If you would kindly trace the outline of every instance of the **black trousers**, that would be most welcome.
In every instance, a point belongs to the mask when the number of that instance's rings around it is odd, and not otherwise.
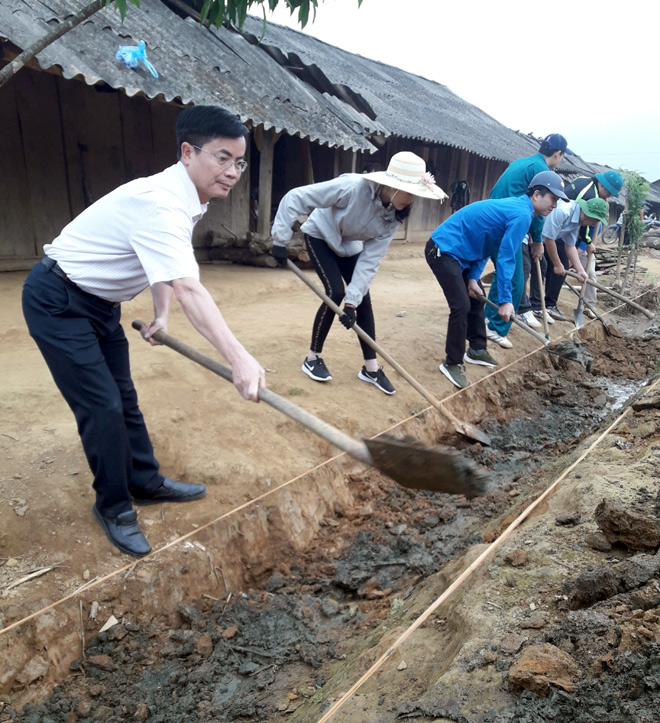
[[[535,263],[531,256],[531,240],[528,245],[523,244],[523,265],[525,285],[529,279],[529,294],[524,294],[518,309],[518,313],[521,314],[531,310],[541,310],[542,308],[540,287],[538,274]],[[540,260],[541,272],[541,276],[544,281],[544,288],[547,271],[547,263],[545,255]]]
[[[545,290],[545,303],[546,307],[556,307],[561,289],[565,277],[554,273],[552,261],[546,251],[545,255],[547,263],[546,281]],[[570,266],[566,252],[564,243],[561,239],[557,239],[555,243],[560,260],[566,270],[568,270]]]
[[[337,255],[328,245],[325,240],[305,235],[307,249],[314,267],[324,286],[325,292],[336,304],[340,305],[345,295],[344,281],[350,283],[359,255],[344,257]],[[336,315],[326,304],[322,303],[317,312],[314,322],[310,350],[319,354],[321,353],[326,339]],[[369,292],[367,291],[356,311],[356,323],[375,341],[375,323],[372,305]],[[361,339],[359,339],[364,360],[376,359],[376,352]]]
[[[30,271],[23,288],[23,311],[31,335],[37,344],[60,391],[74,413],[83,447],[93,476],[97,508],[102,515],[111,518],[132,508],[129,485],[147,490],[156,489],[163,481],[138,403],[136,390],[131,379],[127,339],[120,324],[120,307],[85,292],[40,262]]]
[[[432,239],[426,244],[425,255],[427,262],[437,279],[445,295],[450,311],[448,323],[445,349],[446,353],[445,364],[451,365],[462,364],[465,352],[466,338],[473,350],[480,351],[486,349],[487,343],[484,309],[484,302],[470,297],[467,290],[468,270],[462,270],[458,261],[450,255],[438,254],[438,248]],[[478,281],[483,293],[483,285]]]

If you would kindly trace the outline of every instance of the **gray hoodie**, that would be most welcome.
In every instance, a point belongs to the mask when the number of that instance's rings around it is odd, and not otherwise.
[[[287,246],[292,236],[292,227],[300,215],[310,214],[308,219],[301,227],[302,231],[310,236],[323,239],[337,255],[344,257],[359,255],[351,281],[346,290],[345,302],[358,307],[368,289],[399,225],[393,205],[384,206],[380,198],[380,186],[358,174],[344,174],[330,181],[295,188],[288,192],[281,201],[271,231],[274,245]]]

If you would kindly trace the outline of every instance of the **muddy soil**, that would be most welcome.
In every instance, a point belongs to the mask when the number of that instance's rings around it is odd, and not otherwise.
[[[337,503],[305,550],[282,549],[279,564],[251,575],[244,586],[219,599],[209,595],[178,605],[175,624],[157,618],[140,622],[126,609],[117,625],[89,640],[84,655],[70,663],[71,674],[46,700],[15,709],[11,694],[0,700],[0,721],[271,721],[316,721],[474,557],[484,544],[495,539],[512,519],[575,458],[589,436],[604,425],[656,373],[660,349],[660,330],[624,310],[613,317],[623,336],[605,337],[598,324],[589,326],[581,341],[594,360],[589,371],[574,363],[539,354],[506,371],[507,382],[489,390],[487,411],[476,420],[494,441],[488,449],[449,436],[437,441],[457,447],[490,472],[489,493],[475,500],[406,490],[368,469],[350,478],[355,505]],[[658,515],[654,470],[660,418],[654,408],[634,414],[583,471],[573,474],[571,489],[555,495],[476,581],[415,634],[400,653],[335,715],[336,721],[389,721],[399,719],[470,721],[605,720],[654,721],[659,665],[660,576],[654,568],[639,587],[627,589],[620,576],[612,585],[613,594],[577,611],[568,607],[580,573],[600,564],[614,568],[633,556],[628,549],[585,540],[596,532],[593,507],[614,491],[639,514]],[[86,476],[66,423],[55,413],[60,446],[54,457],[32,456],[22,443],[36,414],[30,407],[5,436],[16,436],[11,461],[28,462],[28,473],[2,477],[11,494],[28,479],[62,478],[51,470],[75,462],[77,477]],[[550,683],[527,690],[508,678],[526,648],[546,643],[570,656],[579,670],[569,690]],[[423,260],[415,255],[385,264],[390,312],[397,308],[414,282],[420,324],[434,318],[440,291],[421,274]],[[217,499],[228,506],[258,491],[267,466],[259,461],[263,448],[252,432],[248,438],[256,456],[238,465],[234,487],[225,469],[205,477]],[[47,525],[22,532],[23,555],[12,538],[3,537],[3,556],[19,562],[0,569],[4,580],[61,550],[44,553],[50,531]],[[172,453],[171,464],[203,469],[205,436],[191,412],[168,403],[174,425],[158,426],[159,442],[177,447],[173,436],[180,422],[195,426],[197,447]],[[281,476],[299,471],[287,461],[291,435],[304,464],[325,448],[297,438],[286,422],[286,440],[279,433],[266,440],[280,454],[268,462]],[[363,428],[355,387],[346,383],[323,410],[356,431]],[[368,419],[375,431],[423,405],[406,389],[395,408],[375,396]],[[112,568],[112,554],[104,557],[91,529],[84,533],[94,557],[78,542],[71,545],[76,570]],[[67,489],[58,517],[67,514],[67,536],[80,536],[84,508]],[[24,597],[29,609],[73,585],[63,577]],[[45,514],[36,497],[10,502],[13,526],[25,519],[15,509],[25,504],[31,519]],[[293,374],[279,386],[314,406],[301,380]],[[8,403],[14,416],[26,399],[37,400],[27,383]],[[181,531],[202,521],[191,512],[176,513],[174,528]],[[390,332],[395,340],[418,344],[414,329],[395,327]],[[5,622],[18,616],[19,598],[4,607]],[[162,377],[166,365],[149,366],[151,375]],[[194,398],[202,417],[209,401]],[[513,339],[523,350],[528,341],[521,333]],[[354,350],[342,347],[340,359],[348,359]],[[182,462],[193,452],[202,460]],[[430,346],[417,349],[423,359]],[[47,393],[51,410],[58,403]],[[505,363],[507,352],[494,352]],[[175,390],[176,377],[166,387]]]

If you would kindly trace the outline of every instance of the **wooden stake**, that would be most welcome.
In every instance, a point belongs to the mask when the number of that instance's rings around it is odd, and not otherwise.
[[[81,654],[82,661],[86,658],[85,654],[85,637],[83,615],[83,604],[82,600],[83,599],[79,600],[80,624],[81,644],[82,649]]]

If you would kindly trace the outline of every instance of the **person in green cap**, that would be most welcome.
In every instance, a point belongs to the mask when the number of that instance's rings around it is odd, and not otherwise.
[[[566,317],[556,307],[566,271],[571,265],[580,277],[581,282],[586,283],[588,276],[579,259],[576,246],[581,228],[594,226],[598,223],[608,224],[609,210],[607,202],[600,198],[593,198],[587,201],[583,200],[562,202],[546,217],[542,232],[548,264],[545,287],[545,303],[548,314],[555,320],[565,321]]]
[[[587,201],[593,198],[599,198],[606,200],[612,196],[617,197],[624,183],[623,177],[616,171],[608,170],[592,177],[582,176],[575,178],[565,189],[566,195],[572,200],[583,200]],[[596,281],[596,273],[595,250],[592,242],[597,236],[597,229],[583,227],[580,231],[577,245],[580,262],[586,270],[591,281]],[[585,291],[584,298],[587,303],[592,305],[597,302],[597,292],[595,287],[588,285]],[[588,307],[584,312],[592,318],[596,318]]]

